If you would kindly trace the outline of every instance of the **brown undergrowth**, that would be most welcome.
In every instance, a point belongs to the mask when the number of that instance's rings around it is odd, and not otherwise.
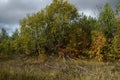
[[[0,61],[0,80],[120,80],[119,73],[120,75],[120,63],[117,62],[113,63],[107,62],[109,63],[100,62],[80,60],[68,60],[57,58],[50,56],[49,57],[49,58],[43,54],[42,55],[36,58],[37,57],[25,57],[27,58],[18,57],[18,56],[13,59],[8,60],[4,61]]]

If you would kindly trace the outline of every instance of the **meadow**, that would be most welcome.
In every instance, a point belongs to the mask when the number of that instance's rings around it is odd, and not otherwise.
[[[82,59],[76,60],[70,60],[60,59],[53,57],[49,57],[49,58],[44,55],[43,55],[36,58],[37,57],[27,57],[23,58],[22,56],[14,56],[7,58],[9,57],[0,57],[0,80],[120,80],[120,75],[119,77],[120,71],[120,63],[118,62],[98,62],[90,60],[80,60]]]
[[[12,32],[11,36],[8,28],[13,29],[11,26],[5,24],[6,26],[0,24],[0,80],[120,80],[120,0],[116,4],[115,10],[109,3],[106,3],[100,7],[101,9],[96,12],[93,11],[92,13],[95,13],[96,17],[88,16],[83,13],[79,13],[85,9],[78,10],[76,6],[67,0],[52,0],[52,2],[44,8],[37,12],[33,12],[32,14],[28,14],[19,20],[19,25],[12,25],[20,27]],[[15,20],[10,16],[10,22],[12,22],[11,19]],[[17,10],[17,14],[20,11],[21,14],[21,10]],[[14,17],[19,18],[19,15]],[[23,8],[27,6],[25,5]],[[13,11],[7,10],[11,12]],[[20,8],[15,8],[18,9]]]

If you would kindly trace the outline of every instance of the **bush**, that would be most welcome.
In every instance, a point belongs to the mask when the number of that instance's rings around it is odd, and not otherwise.
[[[99,31],[95,30],[91,32],[92,36],[91,39],[92,37],[92,42],[90,50],[89,54],[90,52],[89,56],[90,54],[90,58],[93,58],[99,61],[102,61],[103,57],[101,53],[106,41],[105,37],[104,36],[101,31]]]

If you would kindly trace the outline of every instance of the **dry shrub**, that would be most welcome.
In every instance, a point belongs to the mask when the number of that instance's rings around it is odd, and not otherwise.
[[[90,58],[94,58],[95,60],[102,61],[102,57],[103,57],[101,53],[102,52],[102,48],[103,48],[106,42],[106,40],[102,32],[100,31],[96,31],[98,30],[94,31],[96,30],[92,31],[91,35],[92,34],[91,38],[92,40],[90,51]]]
[[[116,58],[117,56],[119,60],[120,58],[120,17],[118,17],[117,20],[117,27],[114,38],[113,42],[114,50],[116,54]]]

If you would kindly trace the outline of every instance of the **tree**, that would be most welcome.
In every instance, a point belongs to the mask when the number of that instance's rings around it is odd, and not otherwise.
[[[23,53],[27,54],[25,55],[30,55],[32,52],[34,55],[35,49],[35,45],[34,41],[35,37],[34,32],[30,29],[32,28],[27,25],[28,23],[27,24],[28,20],[24,19],[21,21],[21,31],[19,37],[20,37],[19,40],[23,42],[19,42],[22,43],[18,46],[22,48],[20,49],[23,49]],[[35,52],[35,54],[36,54],[36,53]]]
[[[12,39],[15,40],[17,37],[18,39],[19,34],[19,30],[17,28],[12,35]]]
[[[8,35],[5,29],[3,27],[1,30],[0,37],[0,41],[2,41],[8,38]]]
[[[71,26],[74,22],[75,21],[77,16],[78,16],[77,9],[72,5],[67,2],[68,1],[62,0],[53,0],[53,2],[43,10],[39,12],[32,15],[28,15],[28,17],[23,19],[21,22],[21,31],[20,35],[24,38],[25,41],[30,40],[32,40],[33,41],[29,42],[29,46],[31,42],[32,47],[33,45],[34,47],[32,48],[35,48],[35,52],[39,53],[41,52],[41,48],[45,48],[48,53],[55,53],[56,55],[57,51],[57,47],[59,47],[56,45],[62,45],[60,46],[65,47],[65,45],[67,45],[69,39],[68,37],[69,31],[71,27]],[[25,35],[27,35],[26,37],[25,39]],[[31,39],[28,39],[29,38]]]
[[[104,7],[99,16],[99,21],[102,28],[104,34],[107,39],[113,38],[115,30],[116,30],[116,26],[115,25],[116,23],[114,13],[112,9],[108,3],[104,6]]]
[[[102,61],[103,59],[103,55],[101,54],[102,52],[103,47],[105,46],[106,40],[101,30],[94,30],[91,32],[92,36],[92,42],[90,50],[89,54],[90,53],[89,57],[90,55],[90,58],[94,58],[99,61]]]
[[[102,54],[104,55],[104,59],[108,60],[111,59],[115,59],[115,53],[113,47],[113,41],[116,29],[116,21],[114,13],[112,9],[108,3],[104,6],[104,7],[99,16],[99,20],[101,27],[102,30],[104,35],[105,35],[106,39],[106,43],[103,49]]]
[[[0,53],[3,54],[8,54],[10,50],[10,42],[9,37],[5,29],[3,28],[1,29],[0,38]]]
[[[22,51],[21,47],[21,43],[19,43],[23,41],[20,40],[20,33],[18,29],[16,29],[13,33],[10,39],[11,47],[11,52],[15,54],[22,53],[22,52],[21,49]]]
[[[120,17],[116,18],[117,20],[117,30],[116,30],[113,42],[113,47],[116,54],[116,57],[120,59]]]
[[[116,14],[119,15],[120,15],[120,0],[118,0],[116,7]]]
[[[46,8],[46,17],[47,27],[45,31],[47,36],[47,40],[48,44],[50,40],[51,44],[52,42],[53,48],[51,45],[51,50],[52,48],[56,49],[53,51],[56,51],[57,47],[57,45],[61,45],[59,46],[64,47],[68,44],[69,40],[69,36],[68,36],[70,32],[71,25],[73,24],[76,19],[78,15],[77,10],[75,7],[75,6],[72,5],[67,2],[68,1],[62,0],[54,0],[52,4],[47,7]]]
[[[91,43],[91,31],[96,28],[96,23],[97,23],[96,19],[93,18],[89,16],[88,18],[87,16],[82,14],[80,17],[78,24],[81,26],[83,34],[83,36],[82,36],[84,44],[83,43],[84,47],[85,49],[86,47],[86,49],[90,47]]]
[[[45,31],[47,24],[45,21],[45,12],[46,11],[42,10],[41,11],[36,13],[32,15],[29,15],[25,18],[21,20],[21,26],[20,35],[20,39],[23,40],[22,45],[24,45],[24,50],[26,54],[30,54],[37,55],[42,52],[41,51],[41,49],[44,42],[45,44],[46,39],[44,38],[46,38]]]

